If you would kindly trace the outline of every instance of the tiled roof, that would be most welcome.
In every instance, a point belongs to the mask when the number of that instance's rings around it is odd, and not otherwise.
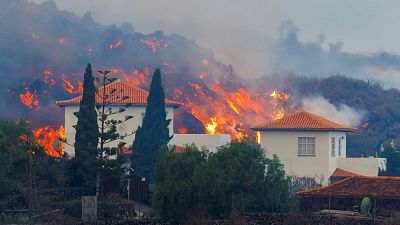
[[[400,177],[389,177],[367,176],[353,176],[342,180],[323,187],[299,192],[296,193],[297,196],[304,197],[326,197],[349,198],[361,198],[366,197],[377,198],[396,199],[400,199]]]
[[[360,174],[356,173],[340,169],[341,168],[337,168],[332,174],[331,177],[346,177],[359,176],[363,176]]]
[[[251,128],[256,131],[293,130],[297,130],[320,131],[345,131],[352,132],[356,130],[355,128],[348,127],[334,122],[305,111],[302,111],[286,116],[280,119],[265,123],[258,126]]]
[[[177,153],[184,153],[186,149],[184,148],[186,147],[178,146],[174,146],[174,152]]]
[[[149,92],[137,87],[132,86],[125,83],[119,80],[118,80],[110,84],[106,85],[105,90],[106,88],[106,94],[109,94],[111,97],[107,101],[113,104],[126,104],[147,105],[147,99]],[[71,105],[78,105],[82,99],[82,95],[74,98],[66,100],[56,101],[56,104],[60,106]],[[173,106],[177,107],[181,105],[181,103],[176,101],[166,99],[164,103],[168,106]],[[100,103],[101,101],[100,95],[101,97],[105,88],[101,87],[96,95],[96,102]],[[114,94],[110,94],[111,90],[115,90]]]

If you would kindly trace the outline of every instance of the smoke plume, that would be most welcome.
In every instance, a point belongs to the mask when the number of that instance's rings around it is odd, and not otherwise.
[[[353,127],[358,127],[361,123],[365,116],[365,112],[355,109],[347,105],[343,104],[336,107],[332,104],[326,99],[320,96],[316,96],[308,98],[302,98],[302,105],[304,110],[315,114],[333,121],[337,123]]]

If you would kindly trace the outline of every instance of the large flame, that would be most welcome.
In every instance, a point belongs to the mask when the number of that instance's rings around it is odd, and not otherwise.
[[[217,121],[216,117],[210,118],[211,120],[211,122],[206,124],[206,128],[208,133],[211,134],[215,134],[216,132],[216,128],[218,124],[217,125]]]
[[[83,85],[82,81],[79,80],[77,83],[77,85],[75,85],[69,80],[64,76],[66,75],[61,75],[60,79],[62,80],[62,85],[64,89],[65,90],[69,93],[74,94],[83,93]]]
[[[39,110],[39,101],[37,98],[37,93],[35,92],[30,92],[28,88],[25,88],[25,91],[27,92],[19,94],[19,97],[22,103],[23,104],[31,109],[34,109],[35,111]]]
[[[272,116],[274,120],[280,119],[285,116],[285,112],[284,105],[289,99],[290,95],[287,94],[283,92],[279,92],[278,90],[274,90],[268,95],[272,98],[273,110]]]
[[[60,140],[65,140],[65,130],[64,126],[61,125],[60,127],[56,129],[49,126],[45,126],[34,130],[32,131],[35,138],[40,146],[43,147],[46,154],[52,156],[57,157],[63,155],[64,151],[64,146],[62,141]]]

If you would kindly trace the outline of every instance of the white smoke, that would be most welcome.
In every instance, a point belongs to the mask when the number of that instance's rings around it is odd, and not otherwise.
[[[313,96],[315,97],[303,98],[302,101],[303,110],[313,113],[322,117],[328,119],[337,123],[353,127],[359,126],[364,118],[366,113],[363,111],[357,110],[347,105],[343,104],[337,107],[332,104],[326,99],[320,96]]]

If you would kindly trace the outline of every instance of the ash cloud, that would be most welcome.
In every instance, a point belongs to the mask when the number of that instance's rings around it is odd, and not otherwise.
[[[347,105],[342,104],[337,107],[329,102],[330,101],[320,96],[314,96],[312,97],[303,98],[301,102],[303,110],[313,113],[320,116],[324,118],[328,118],[333,121],[337,123],[353,127],[358,127],[366,115],[365,111],[355,109]]]

